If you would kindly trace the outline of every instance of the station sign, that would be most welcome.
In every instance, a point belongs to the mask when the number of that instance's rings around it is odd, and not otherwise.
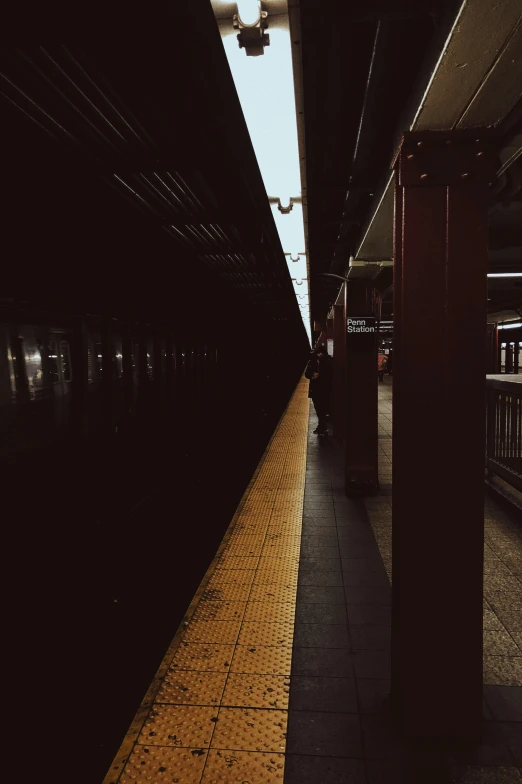
[[[375,317],[368,317],[355,316],[351,317],[347,317],[347,334],[369,334],[376,333],[376,321]]]

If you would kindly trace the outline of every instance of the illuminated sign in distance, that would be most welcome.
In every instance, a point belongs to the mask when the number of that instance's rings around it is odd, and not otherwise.
[[[376,333],[376,321],[375,317],[347,317],[347,334],[361,334]]]

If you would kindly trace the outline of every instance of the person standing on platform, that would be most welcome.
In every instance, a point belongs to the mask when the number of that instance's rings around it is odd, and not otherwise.
[[[332,359],[328,354],[324,345],[319,345],[315,350],[310,359],[305,370],[305,377],[310,380],[308,396],[312,399],[318,419],[318,426],[313,432],[318,435],[323,436],[328,434],[326,418],[330,407],[330,402],[333,372],[332,367]]]
[[[379,382],[383,382],[384,378],[384,373],[386,369],[387,365],[387,356],[383,352],[379,352],[377,360],[378,366],[378,374]]]

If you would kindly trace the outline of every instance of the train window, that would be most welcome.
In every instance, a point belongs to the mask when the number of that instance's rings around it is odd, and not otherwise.
[[[87,346],[87,357],[88,379],[88,383],[94,383],[95,379],[95,365],[93,353],[93,347],[91,342],[89,339]]]
[[[131,356],[132,369],[134,376],[138,377],[139,373],[139,341],[134,339],[133,346],[133,352]]]
[[[103,360],[102,345],[100,336],[96,335],[94,338],[94,343],[93,354],[94,362],[96,373],[96,378],[101,381],[103,377]]]
[[[30,398],[33,400],[43,396],[44,384],[42,360],[43,345],[38,339],[36,342],[36,350],[28,350],[26,347],[25,356],[26,369]]]
[[[113,337],[113,377],[119,379],[123,378],[123,367],[122,340],[120,335],[115,334]]]
[[[147,344],[147,358],[146,356],[147,364],[147,375],[150,380],[154,380],[154,358],[153,341],[148,339]]]
[[[179,360],[179,368],[181,376],[185,376],[186,372],[187,364],[186,350],[184,347],[180,347],[178,356]]]
[[[23,337],[19,336],[14,340],[15,350],[15,354],[13,358],[15,365],[15,369],[17,385],[22,388],[27,388],[28,381],[25,357],[25,346]]]
[[[62,340],[60,343],[60,353],[62,372],[64,381],[68,382],[72,380],[72,374],[70,354],[70,350],[68,341]]]
[[[59,382],[60,378],[59,374],[58,357],[56,341],[52,340],[48,340],[48,351],[49,373],[51,383],[55,384]]]
[[[15,362],[15,358],[11,350],[10,344],[7,348],[7,355],[9,370],[9,374],[11,393],[14,398],[16,395],[16,385]]]
[[[163,376],[166,373],[167,355],[166,349],[164,345],[164,341],[162,339],[161,343],[160,358],[161,368],[161,372]]]

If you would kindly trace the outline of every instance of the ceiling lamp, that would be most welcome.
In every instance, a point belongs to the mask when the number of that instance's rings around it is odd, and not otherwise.
[[[293,198],[289,198],[287,206],[283,206],[281,199],[282,198],[278,198],[277,206],[279,211],[283,214],[288,214],[292,211],[294,204]]]
[[[270,44],[269,36],[264,31],[268,25],[266,20],[267,16],[267,12],[262,10],[260,0],[237,0],[238,13],[233,16],[233,27],[240,31],[237,36],[239,47],[245,49],[247,56],[256,56],[264,54],[264,47]]]

